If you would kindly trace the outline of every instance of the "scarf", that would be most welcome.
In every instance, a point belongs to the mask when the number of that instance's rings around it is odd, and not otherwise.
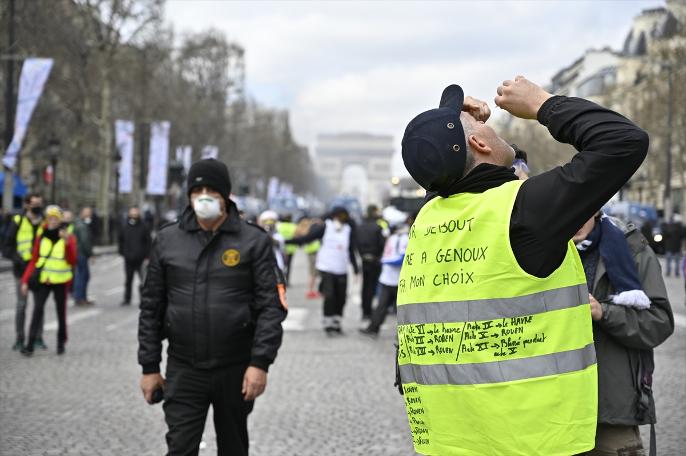
[[[491,164],[483,163],[476,167],[464,177],[440,192],[428,192],[424,202],[427,202],[437,196],[446,197],[459,193],[482,193],[487,190],[497,187],[507,182],[518,179],[514,172],[513,168],[508,168]]]
[[[640,309],[648,309],[651,301],[642,289],[637,270],[629,245],[622,230],[614,224],[608,216],[603,213],[586,239],[576,244],[578,251],[588,254],[597,248],[605,266],[608,277],[616,293],[610,297],[611,303]]]

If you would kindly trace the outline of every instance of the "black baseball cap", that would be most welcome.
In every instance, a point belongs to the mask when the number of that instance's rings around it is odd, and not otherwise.
[[[467,148],[465,136],[460,119],[460,115],[464,101],[464,92],[460,86],[454,84],[445,88],[442,94],[439,107],[422,113],[417,116],[407,125],[402,142],[402,157],[406,168],[415,181],[421,185],[425,190],[432,192],[440,192],[461,178],[465,167]]]

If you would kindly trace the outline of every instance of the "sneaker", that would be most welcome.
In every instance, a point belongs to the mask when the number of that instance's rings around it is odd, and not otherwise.
[[[371,338],[374,339],[378,338],[378,331],[375,331],[369,328],[360,328],[359,331],[360,334]]]
[[[124,301],[119,305],[124,306],[130,306],[131,303],[128,301]]]
[[[316,299],[321,297],[321,296],[318,292],[314,291],[308,291],[306,294],[306,298],[309,299]]]
[[[65,353],[65,349],[64,345],[59,345],[57,349],[57,355],[63,355]]]
[[[21,340],[17,340],[12,347],[12,350],[15,351],[22,351],[24,348],[24,342]]]
[[[43,350],[47,350],[48,348],[48,347],[44,342],[42,338],[37,338],[34,344],[34,346],[39,348]]]
[[[33,346],[27,345],[21,349],[21,354],[28,357],[33,355],[34,351],[34,350]]]

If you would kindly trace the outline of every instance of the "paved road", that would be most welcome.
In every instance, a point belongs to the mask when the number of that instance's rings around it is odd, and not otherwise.
[[[7,272],[0,275],[0,455],[163,455],[165,427],[161,407],[145,405],[138,390],[139,368],[136,363],[137,307],[119,307],[122,293],[123,265],[116,256],[98,258],[94,266],[91,290],[98,304],[94,308],[69,308],[69,341],[66,355],[58,358],[54,352],[55,321],[52,308],[47,312],[46,341],[51,349],[27,359],[8,349],[13,341],[13,280]],[[250,420],[252,456],[331,455],[367,455],[392,456],[413,454],[402,401],[393,386],[393,321],[389,321],[378,341],[370,340],[356,335],[360,315],[356,284],[352,286],[345,324],[347,335],[329,340],[319,328],[320,303],[305,299],[305,259],[300,253],[295,260],[294,286],[289,290],[290,313],[285,325],[286,333],[277,364],[270,370],[268,390],[258,401]],[[660,455],[680,455],[686,446],[683,424],[686,420],[686,318],[683,283],[670,277],[667,282],[679,325],[675,334],[657,350],[656,390],[659,422],[658,429]],[[213,422],[208,418],[202,454],[215,454]]]

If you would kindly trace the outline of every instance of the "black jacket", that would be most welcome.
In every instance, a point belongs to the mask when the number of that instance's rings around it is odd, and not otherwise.
[[[673,253],[681,253],[684,236],[684,225],[680,222],[671,222],[663,224],[662,229],[662,233],[664,241],[664,247],[666,252]]]
[[[275,358],[282,339],[281,323],[287,315],[278,295],[275,271],[276,264],[269,235],[260,228],[249,224],[239,218],[237,208],[231,203],[228,218],[215,233],[202,231],[191,208],[187,208],[178,221],[162,227],[154,242],[142,295],[138,337],[139,341],[138,361],[145,373],[159,372],[161,357],[162,340],[166,336],[169,341],[168,356],[197,368],[209,368],[244,363],[267,370]]]
[[[631,225],[626,232],[627,240],[637,266],[642,288],[651,301],[651,308],[643,310],[608,303],[609,298],[614,292],[601,258],[597,266],[594,283],[588,285],[593,295],[602,304],[603,317],[593,324],[594,337],[598,366],[598,387],[599,391],[598,422],[615,425],[640,425],[656,422],[655,407],[652,391],[641,388],[641,379],[652,364],[653,348],[662,343],[674,331],[674,319],[657,258],[641,233]],[[642,411],[638,404],[642,396],[646,399],[646,408]],[[587,257],[581,259],[587,267]]]
[[[383,253],[385,242],[382,229],[375,219],[366,218],[362,223],[357,226],[356,231],[357,245],[359,253],[363,260],[379,261]]]
[[[569,163],[532,177],[523,183],[515,201],[510,220],[510,241],[515,257],[525,272],[544,279],[559,267],[565,255],[569,241],[582,225],[592,217],[630,178],[646,157],[649,141],[647,133],[621,115],[585,99],[559,96],[553,96],[542,105],[537,115],[538,121],[545,126],[556,140],[569,144],[579,151]],[[481,193],[517,178],[510,169],[489,164],[481,164],[453,186],[448,193]],[[529,152],[530,156],[536,153],[547,153],[543,150]]]
[[[141,261],[149,257],[151,245],[151,238],[149,230],[145,223],[140,221],[134,225],[127,222],[123,225],[119,235],[119,254],[123,256],[127,261]]]

